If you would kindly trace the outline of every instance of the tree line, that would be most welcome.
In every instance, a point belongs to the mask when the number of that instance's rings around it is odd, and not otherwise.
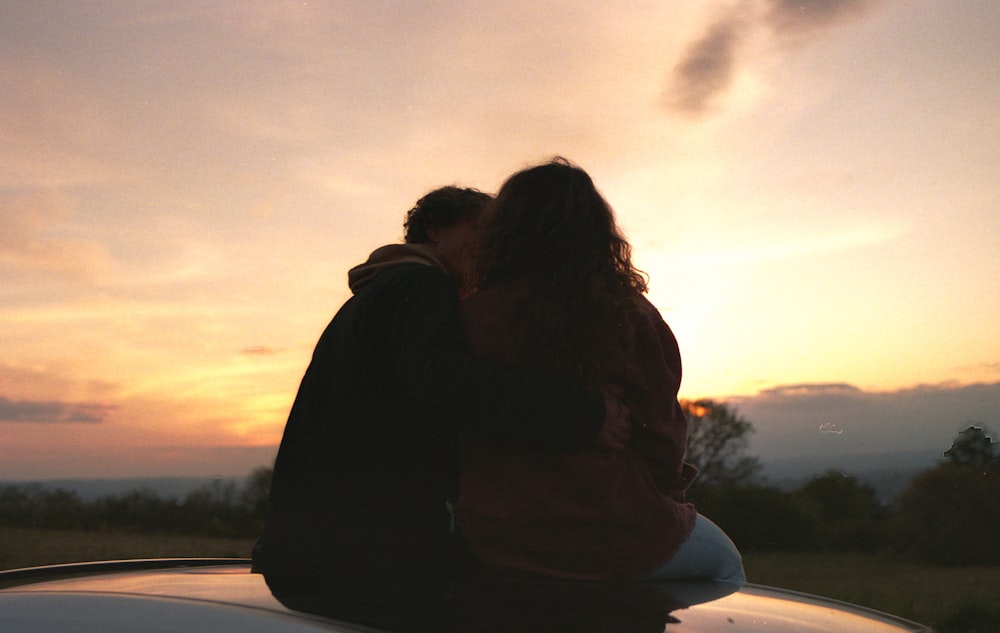
[[[1000,530],[1000,450],[982,426],[972,425],[959,434],[938,464],[917,474],[902,493],[886,505],[880,501],[874,488],[852,475],[833,470],[818,475],[798,488],[787,492],[770,484],[760,475],[761,465],[756,457],[746,456],[747,436],[754,426],[725,403],[702,400],[682,403],[690,419],[689,457],[702,471],[688,492],[688,499],[729,534],[741,551],[821,551],[889,554],[924,563],[951,565],[1000,565],[1000,550],[995,539]]]
[[[164,497],[149,489],[140,489],[122,494],[102,496],[90,501],[81,500],[75,492],[48,488],[38,484],[0,486],[0,526],[86,530],[121,530],[143,532],[179,533],[223,537],[252,537],[260,534],[266,514],[268,489],[270,485],[271,468],[261,466],[246,478],[241,486],[233,482],[217,480],[193,491],[182,498]]]
[[[819,474],[793,491],[779,489],[763,478],[758,458],[745,454],[753,425],[730,406],[707,399],[681,403],[690,419],[688,457],[701,472],[687,494],[698,510],[720,525],[744,553],[759,551],[812,551],[888,553],[931,564],[1000,564],[1000,550],[994,540],[1000,529],[1000,451],[982,426],[972,426],[960,433],[939,464],[916,475],[902,494],[888,504],[881,503],[874,488],[855,477],[835,470]],[[271,468],[259,467],[240,484],[216,481],[179,498],[164,498],[146,489],[84,501],[74,492],[34,484],[0,487],[0,526],[20,527],[160,532],[233,537],[253,537],[260,534],[266,514]]]

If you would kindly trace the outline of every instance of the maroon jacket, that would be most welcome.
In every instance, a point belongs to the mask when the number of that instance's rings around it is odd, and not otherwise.
[[[635,318],[636,351],[633,355],[616,348],[601,353],[605,378],[624,386],[635,424],[631,441],[624,453],[610,454],[593,449],[573,455],[558,455],[467,438],[463,440],[458,522],[476,554],[492,567],[550,577],[584,580],[639,580],[668,561],[692,531],[696,509],[683,501],[683,493],[696,471],[683,461],[688,424],[677,400],[682,365],[676,339],[653,305],[643,299],[643,312]],[[474,354],[525,365],[526,360],[514,357],[512,322],[528,295],[526,288],[508,287],[483,290],[461,302],[463,325]]]

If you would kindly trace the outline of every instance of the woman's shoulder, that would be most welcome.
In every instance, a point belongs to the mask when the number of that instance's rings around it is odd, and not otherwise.
[[[515,322],[527,295],[522,290],[509,285],[480,288],[462,300],[459,306],[462,325],[471,348],[476,353],[511,360],[512,349],[511,342],[516,330]]]
[[[672,337],[672,332],[670,328],[659,309],[643,295],[639,295],[635,303],[636,309],[634,310],[635,320],[642,324],[645,329],[654,330],[660,333],[669,333]]]

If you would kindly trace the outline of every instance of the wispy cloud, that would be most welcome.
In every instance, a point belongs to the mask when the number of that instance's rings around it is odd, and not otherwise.
[[[72,201],[68,196],[53,190],[24,194],[0,195],[0,269],[15,270],[20,274],[35,272],[61,275],[76,279],[96,276],[108,270],[114,262],[101,243],[58,235],[58,228],[73,214]]]
[[[247,347],[241,350],[240,354],[247,356],[270,356],[280,354],[287,350],[273,348],[265,346],[250,346],[252,347]]]
[[[115,407],[97,403],[78,403],[50,401],[13,400],[0,396],[0,422],[53,423],[98,423],[103,422],[109,412],[113,411]]]

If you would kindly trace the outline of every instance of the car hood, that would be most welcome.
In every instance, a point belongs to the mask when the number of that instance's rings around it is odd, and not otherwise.
[[[118,561],[0,572],[0,630],[35,631],[113,632],[225,631],[351,631],[420,630],[501,632],[505,631],[669,633],[833,633],[902,633],[931,632],[927,627],[866,608],[796,592],[750,584],[740,586],[709,582],[695,583],[617,584],[548,582],[492,578],[459,590],[446,618],[439,613],[421,622],[393,620],[371,621],[340,611],[344,603],[331,593],[276,597],[262,575],[253,573],[247,560],[193,560]],[[391,613],[394,605],[386,603],[381,613]]]

